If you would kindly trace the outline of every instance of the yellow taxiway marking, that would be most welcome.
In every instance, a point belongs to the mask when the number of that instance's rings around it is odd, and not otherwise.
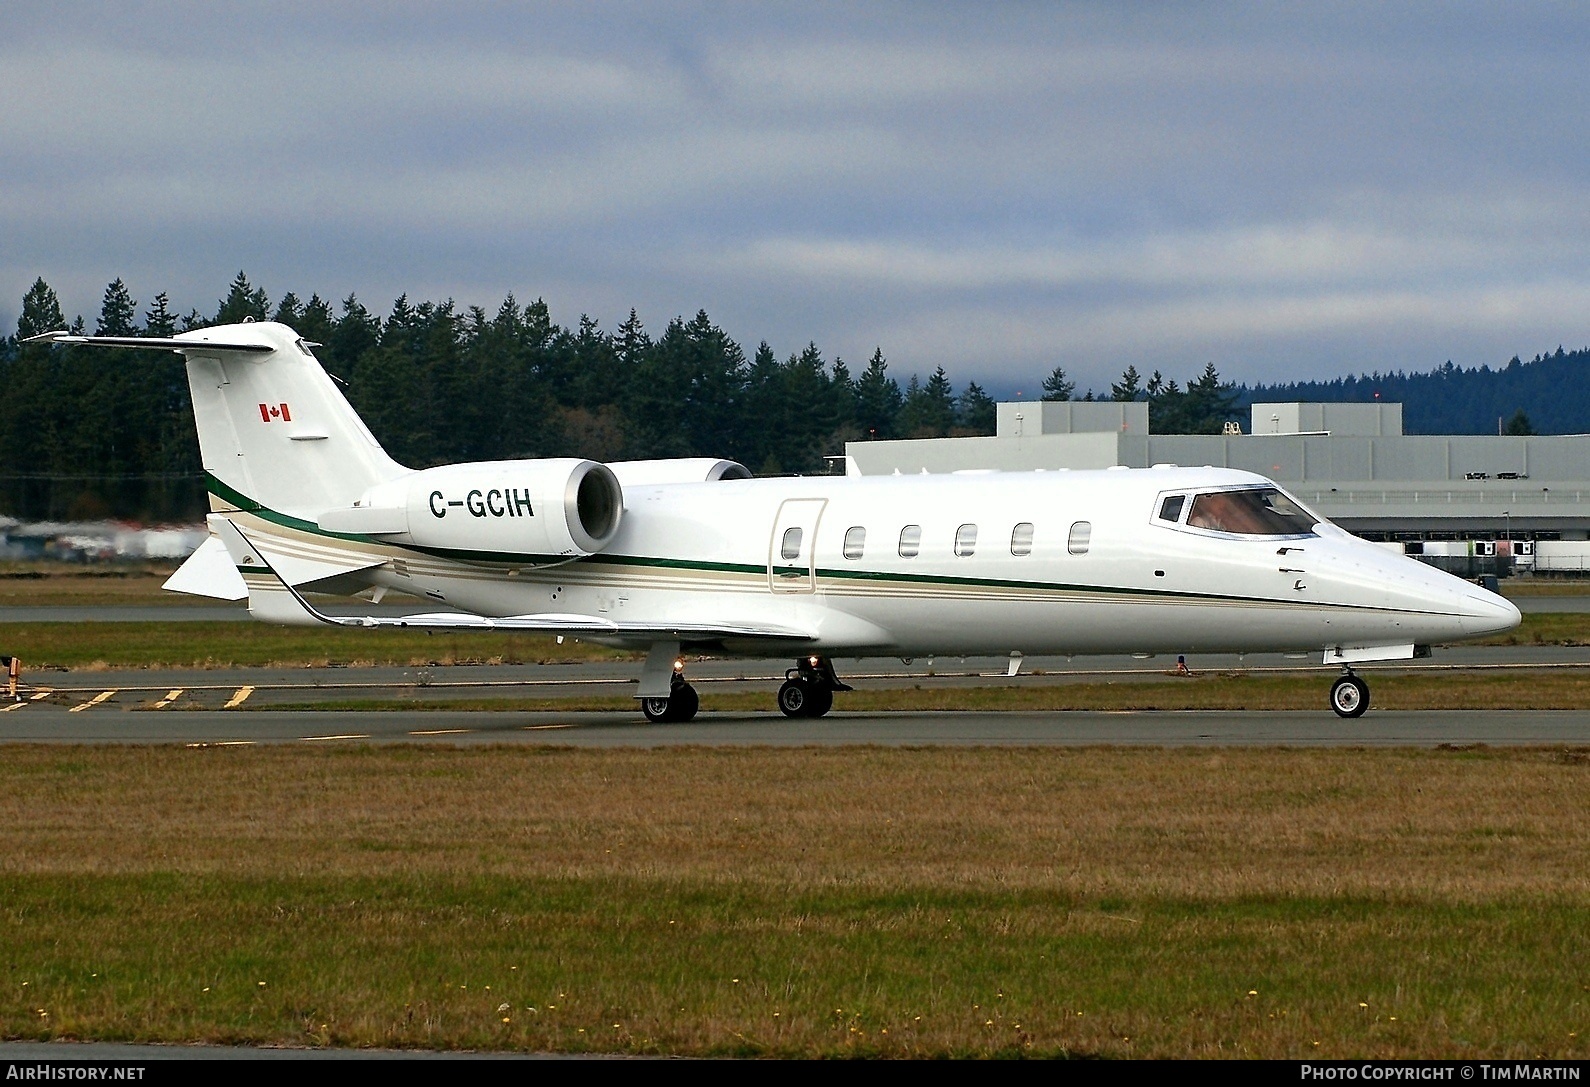
[[[580,726],[570,723],[561,723],[559,724],[552,724],[532,726],[521,726],[522,730],[532,731],[547,730],[554,730],[574,728]]]
[[[30,701],[36,701],[41,700],[47,697],[53,692],[50,690],[42,690],[30,696]]]
[[[183,689],[175,689],[167,692],[165,698],[153,704],[156,709],[163,708],[173,702],[183,693]]]
[[[237,689],[233,696],[223,707],[223,709],[233,709],[239,706],[251,696],[255,689],[253,686],[244,686]]]
[[[19,709],[27,705],[27,702],[14,702],[0,707],[0,712],[10,712],[14,710]]]
[[[409,734],[413,736],[430,736],[467,733],[474,731],[466,728],[430,730],[411,731]]]
[[[116,690],[108,690],[102,692],[86,702],[70,707],[68,712],[80,712],[107,700],[115,694]]]
[[[240,740],[231,741],[192,742],[185,745],[188,748],[229,747],[230,746],[245,746],[254,745],[255,741]]]
[[[324,741],[353,740],[370,738],[370,734],[343,734],[339,735],[311,736],[300,738],[305,741]]]

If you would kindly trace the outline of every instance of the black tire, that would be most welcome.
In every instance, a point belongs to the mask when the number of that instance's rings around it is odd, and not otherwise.
[[[699,697],[692,685],[680,684],[674,688],[669,700],[670,710],[669,721],[682,723],[692,720],[697,714],[699,707]]]
[[[675,723],[689,721],[697,714],[699,707],[699,697],[694,688],[685,682],[674,685],[668,698],[644,698],[640,700],[643,714],[651,723]]]
[[[805,716],[812,718],[819,718],[827,714],[832,707],[833,701],[833,690],[826,686],[818,686],[811,689]]]
[[[1338,716],[1345,718],[1356,718],[1362,716],[1369,707],[1370,701],[1369,689],[1366,683],[1356,676],[1342,676],[1333,685],[1330,692],[1331,707]]]
[[[785,716],[793,718],[807,716],[807,709],[812,697],[811,685],[802,680],[796,679],[787,681],[780,687],[777,698],[778,707]]]

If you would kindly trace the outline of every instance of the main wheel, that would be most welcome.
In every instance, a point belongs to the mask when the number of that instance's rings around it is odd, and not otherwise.
[[[695,717],[699,708],[699,697],[692,685],[681,684],[674,687],[669,700],[670,706],[670,722],[687,722]]]
[[[668,698],[641,698],[641,706],[644,716],[653,723],[674,723],[688,721],[694,718],[699,708],[699,698],[694,688],[686,682],[674,685]]]
[[[833,690],[826,686],[813,686],[808,701],[805,716],[813,718],[819,718],[825,715],[832,708],[833,700]]]
[[[1360,716],[1368,709],[1370,701],[1369,688],[1363,680],[1354,675],[1343,675],[1333,685],[1330,692],[1330,700],[1332,708],[1337,715],[1344,718],[1355,718]]]
[[[808,716],[808,707],[814,695],[812,686],[804,680],[795,679],[786,681],[779,690],[777,698],[779,709],[787,716],[792,718]]]

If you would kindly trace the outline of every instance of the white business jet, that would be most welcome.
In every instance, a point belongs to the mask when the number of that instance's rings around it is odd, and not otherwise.
[[[46,334],[42,342],[176,351],[184,355],[212,508],[209,539],[165,585],[171,590],[247,601],[253,617],[282,624],[518,631],[567,636],[647,651],[637,698],[651,721],[689,721],[699,706],[680,657],[685,651],[796,658],[776,701],[787,716],[822,716],[845,686],[831,665],[834,657],[1010,654],[1062,654],[1317,651],[1343,668],[1329,695],[1336,714],[1356,718],[1369,704],[1369,690],[1353,664],[1424,656],[1432,644],[1506,631],[1520,623],[1519,610],[1497,594],[1357,539],[1260,476],[1235,470],[1190,468],[754,479],[734,461],[691,459],[603,464],[577,459],[494,461],[410,470],[388,457],[294,330],[264,322],[206,328],[166,339]],[[403,616],[333,617],[318,611],[305,592],[366,592],[375,600],[394,589],[456,610]]]

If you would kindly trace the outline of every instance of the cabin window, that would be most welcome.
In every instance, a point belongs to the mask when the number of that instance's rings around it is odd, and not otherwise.
[[[1159,519],[1172,522],[1179,521],[1186,499],[1186,495],[1176,495],[1164,498],[1158,514]]]
[[[1012,533],[1010,544],[1011,555],[1022,556],[1030,555],[1033,543],[1034,527],[1032,523],[1020,523],[1015,526]]]
[[[1187,520],[1187,526],[1233,534],[1265,536],[1311,535],[1318,519],[1304,510],[1286,495],[1276,488],[1249,488],[1200,494],[1194,498]]]
[[[1086,521],[1077,521],[1071,526],[1068,538],[1068,550],[1070,554],[1079,555],[1088,553],[1091,535],[1091,523]]]
[[[903,558],[912,558],[917,556],[920,550],[921,530],[920,525],[908,525],[901,530],[898,547],[898,554]]]
[[[781,557],[786,560],[796,560],[800,555],[803,532],[799,526],[787,528],[783,535],[780,550]]]
[[[855,526],[847,529],[843,542],[843,556],[847,559],[858,559],[863,556],[866,534],[865,528],[861,526]]]
[[[968,557],[974,554],[977,540],[977,526],[973,524],[963,524],[958,527],[955,538],[954,547],[954,552],[957,557]]]

